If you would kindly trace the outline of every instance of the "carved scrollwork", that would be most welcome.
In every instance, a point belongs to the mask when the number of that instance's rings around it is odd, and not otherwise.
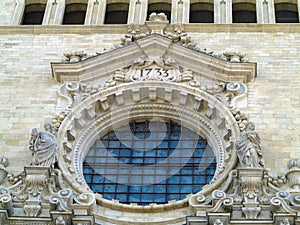
[[[290,200],[291,205],[293,206],[298,210],[300,210],[300,194],[294,194],[296,195],[292,195],[289,200]]]
[[[9,215],[11,216],[13,214],[14,210],[13,211],[12,196],[10,195],[11,194],[7,192],[5,193],[0,194],[0,209],[4,209],[7,210],[8,214]]]

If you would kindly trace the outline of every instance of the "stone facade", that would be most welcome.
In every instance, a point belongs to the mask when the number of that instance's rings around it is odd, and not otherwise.
[[[299,218],[295,215],[299,206],[298,198],[293,195],[299,192],[299,163],[295,158],[299,158],[300,138],[299,132],[300,124],[300,92],[298,87],[300,68],[299,64],[300,44],[299,24],[275,24],[271,12],[267,23],[259,16],[257,24],[230,24],[231,18],[226,16],[226,22],[218,21],[214,24],[184,24],[184,31],[192,39],[192,46],[187,42],[176,43],[196,49],[212,60],[227,52],[245,52],[249,61],[257,64],[256,78],[238,80],[247,83],[248,90],[245,101],[239,106],[250,121],[254,122],[261,139],[261,150],[264,156],[265,168],[270,168],[270,174],[264,169],[258,168],[248,171],[238,168],[231,179],[236,181],[242,194],[240,202],[230,203],[231,199],[237,198],[230,191],[233,187],[226,189],[223,185],[219,193],[210,193],[213,197],[202,195],[191,197],[189,203],[193,207],[177,208],[172,214],[169,210],[148,213],[150,219],[146,220],[143,224],[184,224],[183,217],[188,216],[187,224],[217,224],[219,218],[223,224],[228,224],[230,217],[232,224],[238,223],[239,216],[253,221],[258,215],[263,216],[271,212],[263,207],[271,206],[260,200],[247,198],[248,193],[242,190],[251,185],[253,193],[263,196],[265,191],[272,193],[267,200],[271,203],[272,218],[267,218],[275,224],[299,224]],[[19,23],[23,1],[13,1],[5,0],[0,3],[2,15],[0,22],[1,68],[0,84],[1,88],[0,135],[0,154],[9,159],[9,166],[3,161],[1,169],[9,174],[18,174],[24,170],[24,166],[30,166],[31,154],[28,148],[31,129],[35,127],[42,131],[44,122],[52,122],[54,116],[59,113],[57,100],[62,81],[80,81],[81,78],[57,78],[55,64],[66,60],[64,54],[84,52],[86,58],[108,54],[112,49],[127,46],[125,33],[131,38],[127,25],[105,26],[100,22],[93,26],[89,24],[81,26],[63,26],[56,22],[43,23],[47,26],[20,26]],[[55,211],[45,220],[45,224],[62,224],[65,219],[66,224],[93,223],[92,217],[76,218],[83,212],[88,215],[92,215],[95,209],[93,203],[78,208],[76,204],[81,204],[80,191],[76,190],[74,204],[69,204],[64,213],[58,215]],[[109,208],[101,208],[98,219],[103,224],[114,224],[113,220],[107,219],[113,217],[121,220],[120,224],[142,224],[137,220],[142,215],[139,209],[129,210]],[[53,170],[28,168],[21,177],[8,177],[27,183],[30,175],[38,173],[50,180],[55,180],[57,175]],[[31,199],[24,203],[25,215],[31,217],[39,214],[40,204]],[[144,23],[145,19],[141,15],[139,20],[141,32],[147,33],[151,24]],[[112,61],[117,69],[121,69],[126,63],[121,59]],[[183,67],[190,68],[188,57],[181,59],[177,56],[176,61],[181,60]],[[103,75],[100,79],[103,84],[110,78]],[[230,199],[228,205],[224,207],[220,202]],[[174,34],[160,33],[162,35],[174,38]],[[10,208],[2,204],[10,217]],[[57,186],[56,195],[62,195],[61,190]],[[170,219],[163,222],[156,221],[163,217]],[[184,23],[187,23],[186,15],[181,17]],[[253,181],[246,181],[250,173]],[[1,213],[1,219],[5,221],[5,215]],[[30,194],[34,197],[44,193]],[[217,3],[215,13],[219,12]],[[264,186],[265,190],[255,187]],[[17,208],[14,215],[19,215]],[[210,212],[203,216],[203,211]],[[71,219],[71,212],[76,216]],[[15,224],[12,219],[8,224]],[[176,220],[174,214],[180,215]],[[130,21],[138,21],[131,17]],[[166,39],[158,39],[160,43]],[[212,73],[205,76],[213,77]],[[270,12],[275,9],[270,6]],[[211,71],[216,70],[216,65]],[[110,59],[118,56],[114,55]]]

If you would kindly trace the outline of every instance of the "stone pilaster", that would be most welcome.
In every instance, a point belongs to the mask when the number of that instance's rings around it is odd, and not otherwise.
[[[63,19],[64,15],[65,7],[65,0],[49,0],[47,3],[47,4],[43,21],[42,25],[57,25],[62,24]]]
[[[300,0],[297,0],[298,13],[298,17],[300,21]]]
[[[257,0],[256,3],[257,19],[257,23],[262,24],[275,23],[275,15],[274,0]]]
[[[20,25],[22,21],[23,16],[25,7],[25,1],[21,0],[17,0],[16,3],[16,5],[12,21],[12,25]]]
[[[172,3],[171,21],[171,23],[187,23],[189,22],[189,18],[190,2],[189,0],[186,1],[182,0],[173,0]]]
[[[86,16],[85,21],[85,25],[99,25],[104,23],[105,13],[106,8],[106,4],[105,0],[89,0],[87,8]]]
[[[145,21],[148,20],[147,15],[147,7],[148,1],[146,0],[133,0],[135,1],[130,1],[128,17],[128,23],[131,24],[144,24]]]
[[[214,3],[214,23],[221,24],[232,23],[232,0],[215,0]]]

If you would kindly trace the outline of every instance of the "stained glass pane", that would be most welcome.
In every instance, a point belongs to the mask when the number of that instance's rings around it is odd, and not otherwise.
[[[101,138],[97,140],[88,153],[83,164],[83,171],[86,182],[94,192],[102,194],[107,200],[116,199],[123,203],[137,203],[140,205],[146,205],[154,202],[161,204],[168,202],[170,200],[177,200],[184,199],[188,194],[197,192],[201,190],[202,186],[210,182],[214,175],[216,168],[216,160],[213,152],[204,139],[194,132],[184,127],[172,122],[160,122],[147,121],[143,122],[134,122],[110,132]]]

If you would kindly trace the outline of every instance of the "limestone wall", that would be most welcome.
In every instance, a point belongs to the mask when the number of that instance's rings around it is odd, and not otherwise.
[[[91,55],[109,48],[119,43],[119,39],[123,34],[116,33],[126,31],[126,24],[119,29],[111,29],[112,35],[98,27],[93,28],[80,26],[75,28],[30,26],[26,28],[10,27],[0,27],[0,90],[1,94],[0,103],[1,107],[0,114],[0,154],[11,159],[9,169],[13,171],[21,171],[23,166],[30,163],[31,154],[28,150],[28,144],[31,129],[35,127],[41,130],[44,120],[53,116],[56,102],[56,92],[59,85],[52,78],[50,63],[59,61],[63,59],[63,53],[82,50]],[[262,139],[262,146],[267,167],[279,171],[285,169],[288,159],[292,157],[300,157],[300,67],[299,63],[300,47],[300,33],[295,32],[295,26],[288,26],[278,32],[273,29],[261,31],[261,27],[257,25],[253,29],[240,26],[241,31],[231,32],[232,29],[239,30],[235,24],[222,30],[222,25],[202,25],[198,27],[200,33],[196,33],[191,27],[188,31],[200,48],[209,48],[217,52],[222,52],[229,49],[246,52],[250,60],[257,63],[258,70],[257,77],[254,82],[249,83],[248,107],[247,112],[251,121],[255,122],[259,133]]]

